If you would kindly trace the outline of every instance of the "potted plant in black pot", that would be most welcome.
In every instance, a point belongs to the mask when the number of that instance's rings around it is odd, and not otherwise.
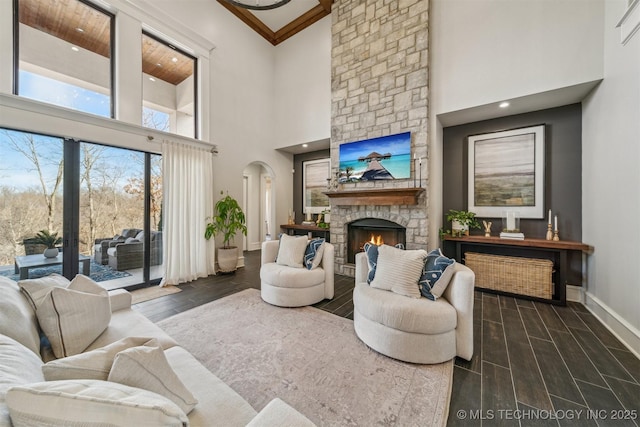
[[[227,196],[221,199],[216,203],[213,216],[206,218],[211,221],[207,223],[204,236],[208,241],[213,235],[222,234],[223,238],[223,246],[217,249],[217,259],[219,268],[221,272],[233,272],[237,269],[238,251],[238,247],[231,244],[237,233],[240,232],[244,235],[247,236],[246,218],[240,206],[236,200],[227,194]]]
[[[33,243],[45,245],[46,247],[43,254],[45,258],[54,258],[58,256],[59,252],[58,248],[56,246],[62,244],[62,237],[59,237],[57,232],[52,233],[45,229],[43,229],[37,233],[35,237],[32,241]]]

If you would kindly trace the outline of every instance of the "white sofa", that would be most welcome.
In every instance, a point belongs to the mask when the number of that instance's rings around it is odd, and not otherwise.
[[[454,273],[442,297],[433,302],[425,298],[416,299],[385,290],[373,288],[367,282],[369,267],[366,254],[362,252],[356,255],[355,287],[353,292],[354,314],[354,328],[357,335],[363,342],[376,351],[393,358],[413,363],[430,364],[443,362],[458,356],[470,361],[473,354],[473,311],[475,275],[469,268],[456,262]]]
[[[156,338],[161,346],[170,365],[184,385],[199,402],[187,415],[191,426],[241,426],[280,425],[284,422],[290,425],[314,425],[307,418],[279,399],[275,399],[259,413],[237,393],[209,371],[161,329],[131,308],[131,295],[123,289],[109,292],[112,314],[108,327],[84,352],[99,348],[126,337],[145,337]],[[40,345],[37,318],[33,309],[15,281],[0,277],[0,427],[8,427],[12,425],[6,401],[7,392],[11,387],[43,382],[42,366],[45,362],[38,351]]]
[[[326,299],[332,299],[334,295],[334,247],[330,242],[325,242],[321,262],[317,268],[310,270],[306,268],[296,268],[277,264],[275,261],[278,254],[279,246],[279,240],[262,242],[260,278],[261,282],[261,296],[264,301],[276,306],[287,307],[297,307],[311,305]]]

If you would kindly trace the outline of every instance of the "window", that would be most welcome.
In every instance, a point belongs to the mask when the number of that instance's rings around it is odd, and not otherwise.
[[[172,45],[164,42],[149,34],[143,32],[142,39],[143,101],[143,126],[161,130],[190,137],[196,137],[196,74],[196,59]]]
[[[17,20],[18,33],[16,38],[17,66],[14,92],[21,96],[105,117],[113,117],[112,98],[113,15],[79,0],[58,1],[54,0],[17,0],[18,7]]]

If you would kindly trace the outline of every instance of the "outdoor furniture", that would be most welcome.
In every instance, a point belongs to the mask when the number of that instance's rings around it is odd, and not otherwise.
[[[125,242],[127,238],[135,238],[143,229],[131,228],[129,229],[123,229],[122,234],[109,238],[103,238],[95,239],[94,244],[94,260],[97,264],[104,265],[108,265],[108,248],[114,246],[118,243]]]
[[[57,265],[61,265],[63,260],[63,255],[61,252],[56,258],[45,258],[42,254],[19,256],[15,257],[15,274],[19,274],[19,280],[28,279],[28,273],[30,269]],[[79,255],[79,262],[82,263],[82,274],[90,277],[90,265],[91,257],[83,255]]]
[[[23,245],[25,249],[25,255],[29,255],[42,254],[47,247],[43,243],[39,243],[37,239],[32,237],[33,238],[27,238],[23,239]]]
[[[144,237],[141,232],[136,238],[130,238],[123,242],[113,242],[111,246],[107,249],[108,259],[108,265],[113,269],[118,271],[129,270],[138,268],[142,268],[143,264],[144,248]],[[162,264],[162,232],[152,230],[150,242],[150,266]]]

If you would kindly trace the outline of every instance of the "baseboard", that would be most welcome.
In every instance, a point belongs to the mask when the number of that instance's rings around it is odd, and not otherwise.
[[[604,303],[592,294],[588,292],[584,292],[585,301],[585,305],[592,314],[637,357],[640,358],[640,331],[624,319]]]
[[[567,301],[577,302],[583,304],[584,304],[584,295],[582,286],[566,285],[566,297]]]
[[[261,248],[261,242],[252,242],[254,243],[249,243],[248,246],[247,250],[250,251],[260,250]]]

